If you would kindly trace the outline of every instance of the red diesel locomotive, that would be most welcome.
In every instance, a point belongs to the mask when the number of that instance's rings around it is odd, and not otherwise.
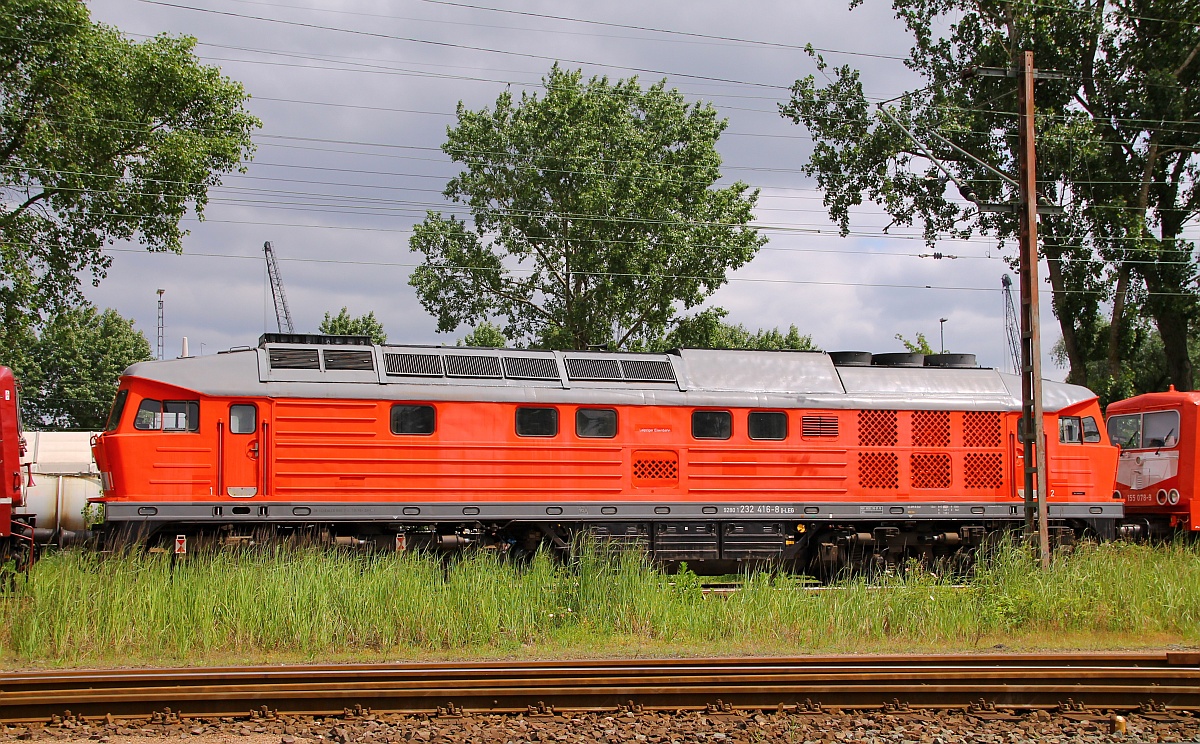
[[[135,529],[171,542],[201,535],[232,541],[299,529],[341,543],[406,548],[419,545],[535,548],[546,539],[563,547],[579,532],[639,544],[665,561],[793,560],[825,571],[957,553],[1022,523],[1019,378],[975,366],[972,355],[921,356],[701,350],[648,354],[370,345],[361,338],[265,334],[257,348],[134,365],[124,373],[106,430],[94,441],[108,529]],[[1049,514],[1059,535],[1085,530],[1111,537],[1124,510],[1112,496],[1117,450],[1107,442],[1097,398],[1083,387],[1047,382],[1044,393],[1048,442]]]
[[[14,375],[9,368],[0,366],[0,567],[12,561],[18,570],[25,568],[33,561],[34,553],[32,525],[27,523],[27,519],[14,517],[14,508],[24,506],[24,492],[25,474],[21,471],[25,445],[22,435],[19,408],[18,392]]]
[[[1112,443],[1120,448],[1116,480],[1117,495],[1124,499],[1126,516],[1121,533],[1131,537],[1161,538],[1176,532],[1200,532],[1200,501],[1196,497],[1200,440],[1196,435],[1200,421],[1200,392],[1179,392],[1172,386],[1167,392],[1149,393],[1110,404],[1106,410],[1109,433]]]

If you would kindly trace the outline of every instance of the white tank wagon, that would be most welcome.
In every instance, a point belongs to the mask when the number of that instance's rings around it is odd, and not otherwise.
[[[28,456],[32,463],[32,486],[26,487],[26,505],[15,509],[15,515],[35,515],[35,541],[42,544],[54,543],[60,546],[72,543],[86,536],[88,528],[86,513],[90,500],[99,497],[101,492],[100,474],[91,454],[91,441],[96,432],[81,431],[59,432],[27,432],[25,434]]]

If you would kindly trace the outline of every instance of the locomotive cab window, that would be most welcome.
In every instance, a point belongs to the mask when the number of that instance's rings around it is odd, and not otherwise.
[[[542,437],[555,437],[558,432],[558,412],[556,408],[526,407],[521,407],[516,410],[516,432],[519,436]]]
[[[748,414],[748,434],[751,440],[783,440],[787,439],[788,427],[787,414],[783,412],[753,411]]]
[[[199,428],[199,406],[198,401],[165,401],[163,405],[164,409],[163,418],[163,427],[165,431],[196,432]]]
[[[393,434],[402,435],[430,435],[434,433],[436,425],[436,413],[434,407],[430,405],[395,404],[391,409],[391,430]]]
[[[616,436],[617,430],[617,412],[612,409],[589,409],[581,408],[576,410],[576,436],[583,438],[612,438]]]
[[[1108,420],[1109,435],[1111,443],[1124,449],[1154,449],[1175,447],[1179,440],[1179,414],[1177,410],[1148,412],[1144,414],[1129,414],[1112,416]]]
[[[234,434],[251,434],[255,432],[256,428],[256,407],[252,405],[240,404],[230,405],[229,428],[230,432]]]
[[[1082,419],[1083,443],[1099,443],[1101,440],[1101,436],[1096,419],[1093,417],[1089,416]]]
[[[134,425],[135,429],[142,430],[157,430],[161,429],[162,421],[162,406],[161,401],[152,399],[144,399],[140,403],[135,416]]]
[[[105,429],[105,431],[114,431],[119,426],[121,417],[128,397],[129,389],[123,389],[118,392],[113,404]]]
[[[730,438],[732,433],[732,416],[730,411],[694,411],[692,415],[692,436],[697,439],[703,439],[726,440]]]
[[[1059,423],[1060,443],[1082,443],[1082,427],[1081,418],[1077,416],[1060,416]]]

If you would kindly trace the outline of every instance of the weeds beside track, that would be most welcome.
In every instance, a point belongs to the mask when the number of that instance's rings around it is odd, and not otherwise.
[[[526,565],[513,565],[481,552],[448,562],[428,555],[369,555],[301,550],[224,551],[175,560],[163,555],[104,556],[80,551],[49,555],[0,602],[0,661],[7,666],[46,665],[204,664],[274,660],[524,656],[591,656],[961,650],[1004,646],[1026,648],[1125,648],[1200,643],[1200,550],[1194,545],[1151,546],[1112,543],[1082,546],[1042,573],[1018,547],[995,552],[968,581],[916,571],[871,582],[848,581],[832,592],[785,591],[804,585],[801,577],[762,572],[746,576],[737,593],[706,595],[701,578],[686,572],[667,576],[634,554],[607,554],[592,549],[567,566],[541,555]]]

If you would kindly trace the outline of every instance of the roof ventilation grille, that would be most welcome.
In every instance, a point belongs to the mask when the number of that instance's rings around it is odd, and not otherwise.
[[[675,381],[674,371],[670,362],[663,360],[622,360],[620,364],[626,380],[651,382],[662,381],[671,382]]]
[[[943,353],[941,354],[929,355],[924,358],[924,366],[929,367],[954,368],[977,368],[976,354],[964,353]]]
[[[872,358],[872,366],[895,367],[922,367],[924,361],[925,355],[918,353],[894,353],[874,354]]]
[[[569,379],[585,381],[590,380],[624,380],[620,366],[616,359],[566,358],[565,362]]]
[[[512,379],[560,380],[558,366],[553,358],[537,358],[506,356],[503,360],[505,376]]]
[[[373,353],[369,350],[331,350],[327,349],[322,352],[326,371],[339,370],[374,371],[374,360]]]
[[[400,353],[385,353],[386,374],[392,376],[411,376],[442,377],[443,373],[440,354]]]
[[[269,364],[272,369],[300,369],[319,370],[318,349],[282,348],[269,348]]]
[[[502,378],[501,366],[499,358],[492,356],[469,355],[455,354],[456,355],[445,355],[446,375],[453,377]]]

